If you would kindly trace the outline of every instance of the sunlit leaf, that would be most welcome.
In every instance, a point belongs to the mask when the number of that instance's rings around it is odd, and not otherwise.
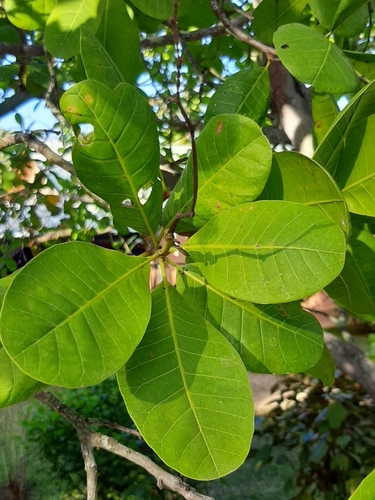
[[[219,115],[211,120],[204,128],[197,140],[198,172],[198,196],[194,220],[184,219],[178,224],[178,231],[184,231],[195,230],[203,226],[212,216],[222,212],[229,208],[255,199],[263,189],[270,171],[272,154],[269,144],[258,125],[250,119],[240,115]],[[178,211],[185,212],[190,209],[193,192],[193,167],[192,156],[190,156],[188,165],[176,186],[168,202],[163,215],[164,225],[168,223]]]
[[[335,172],[335,179],[342,192],[346,202],[350,211],[355,213],[375,217],[375,164],[373,160],[375,153],[375,145],[374,141],[375,127],[375,114],[362,121],[350,130],[342,147],[340,152],[339,161],[340,168]]]
[[[145,440],[167,464],[186,476],[201,480],[215,479],[229,473],[241,465],[247,456],[253,431],[253,409],[251,393],[246,371],[238,354],[228,341],[189,306],[172,286],[166,283],[153,292],[152,316],[144,338],[125,367],[118,372],[119,386],[129,412]]]
[[[62,111],[72,124],[91,123],[94,127],[94,132],[84,141],[77,140],[72,153],[74,165],[81,181],[91,190],[109,203],[114,217],[114,224],[120,232],[127,233],[127,226],[146,234],[152,234],[158,226],[161,212],[162,196],[161,183],[158,179],[160,154],[155,118],[146,100],[134,87],[126,83],[120,84],[114,92],[101,83],[91,80],[87,80],[76,85],[64,93],[60,103]],[[140,199],[138,190],[148,187],[152,188],[152,193],[145,205]]]
[[[245,70],[228,77],[226,81],[222,84],[211,98],[205,116],[205,124],[214,116],[222,114],[239,114],[249,117],[261,126],[269,108],[270,90],[270,85],[268,72],[266,68],[257,68],[252,70]]]
[[[47,22],[44,39],[47,50],[55,57],[68,59],[75,55],[79,52],[79,27],[84,26],[90,31],[94,33],[97,29],[100,22],[103,9],[103,0],[90,0],[89,2],[85,0],[70,0],[68,1],[61,1],[57,2]]]
[[[302,82],[313,86],[315,91],[325,93],[347,93],[356,91],[359,86],[359,81],[353,68],[335,44],[318,32],[313,30],[302,24],[288,24],[290,25],[281,26],[274,35],[274,43],[278,56],[283,64],[290,72],[293,76]]]
[[[199,231],[188,240],[183,246],[203,274],[209,284],[235,298],[263,304],[271,303],[288,302],[308,296],[320,290],[334,279],[340,272],[344,264],[345,250],[345,238],[342,230],[325,215],[316,209],[299,204],[285,201],[259,201],[233,208],[213,218]]]
[[[349,51],[342,51],[345,55],[350,61],[356,71],[364,77],[369,80],[375,80],[375,54],[369,53],[364,53]]]
[[[326,136],[319,145],[315,153],[314,158],[317,162],[333,175],[337,169],[339,153],[349,132],[358,125],[361,120],[375,113],[375,82],[371,82],[355,95],[352,99],[336,118],[329,131]]]
[[[355,491],[350,497],[349,500],[373,500],[375,488],[375,469],[363,480]]]
[[[198,272],[195,265],[189,265],[184,267],[184,275],[179,275],[178,289],[188,303],[217,329],[223,333],[239,353],[248,371],[257,372],[282,374],[303,371],[315,365],[321,357],[323,345],[323,332],[317,320],[310,314],[302,310],[298,302],[274,305],[259,305],[234,299],[222,292],[209,285]]]
[[[4,0],[4,6],[7,16],[7,17],[12,24],[21,29],[29,31],[41,29],[44,29],[47,20],[58,0]]]
[[[350,221],[348,211],[343,197],[339,189],[333,179],[325,170],[312,160],[300,154],[293,152],[282,152],[273,155],[273,159],[271,173],[264,190],[259,198],[263,199],[292,201],[319,209],[339,225],[348,238],[350,231]]]
[[[95,35],[106,50],[122,75],[122,80],[126,82],[134,84],[136,78],[143,68],[140,57],[140,48],[139,33],[137,25],[129,16],[126,5],[123,0],[103,0],[104,4],[104,9],[100,25]]]
[[[28,375],[47,384],[74,387],[97,384],[122,366],[131,355],[146,329],[150,314],[150,295],[147,276],[148,272],[145,259],[126,256],[120,253],[102,249],[91,244],[74,242],[53,246],[32,260],[14,279],[5,297],[1,313],[2,343],[11,359]]]
[[[281,26],[287,24],[294,23],[299,21],[302,13],[307,4],[307,0],[262,0],[254,11],[253,15],[254,19],[252,26],[255,36],[260,40],[267,44],[272,45],[274,32]]]

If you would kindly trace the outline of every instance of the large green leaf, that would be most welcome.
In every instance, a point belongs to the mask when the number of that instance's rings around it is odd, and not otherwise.
[[[308,296],[320,290],[334,279],[340,272],[344,264],[345,250],[345,238],[342,230],[325,215],[316,209],[299,204],[285,201],[260,201],[233,208],[213,218],[182,246],[197,265],[209,284],[235,298],[263,304],[288,302]]]
[[[314,159],[327,170],[334,175],[338,165],[339,153],[344,142],[350,130],[357,126],[361,120],[375,113],[375,81],[369,84],[356,94],[344,109],[340,113],[335,120],[326,136],[320,144],[315,152]]]
[[[360,484],[358,487],[350,497],[349,500],[374,500],[375,482],[375,470],[373,470]]]
[[[239,353],[248,371],[281,374],[304,371],[313,366],[318,362],[322,354],[323,344],[323,332],[317,320],[311,315],[303,310],[298,302],[274,305],[259,305],[234,299],[222,292],[209,285],[198,272],[195,265],[189,265],[184,268],[184,274],[179,276],[177,287],[180,292],[188,303],[227,338]]]
[[[210,99],[205,116],[205,124],[213,117],[222,114],[240,114],[249,117],[261,126],[269,108],[270,90],[270,84],[268,72],[267,68],[258,68],[251,70],[247,70],[241,71],[231,76],[224,82]]]
[[[27,400],[45,387],[45,384],[30,377],[21,371],[8,355],[3,348],[0,347],[0,408],[2,408]]]
[[[53,56],[61,58],[68,59],[75,55],[79,52],[79,27],[84,26],[89,30],[94,33],[97,29],[100,23],[103,10],[103,0],[67,0],[57,2],[47,22],[44,39],[47,49]]]
[[[212,216],[222,212],[229,208],[255,199],[263,189],[270,171],[272,155],[270,145],[257,124],[250,119],[240,115],[221,115],[212,119],[205,127],[197,140],[198,172],[198,198],[196,206],[196,214],[193,220],[183,219],[178,226],[179,231],[195,230],[203,226]],[[193,163],[190,155],[188,165],[169,199],[163,215],[163,221],[166,226],[178,211],[185,212],[190,209],[193,192]]]
[[[335,30],[343,25],[344,22],[350,20],[369,0],[309,0],[309,4],[313,14],[319,21],[324,28],[330,31]],[[354,33],[354,36],[359,33]]]
[[[350,232],[350,221],[348,211],[343,197],[338,187],[331,177],[325,170],[312,160],[300,154],[293,152],[282,152],[273,155],[273,159],[271,173],[264,190],[260,197],[262,199],[291,201],[314,207],[320,210],[337,223],[348,237]]]
[[[161,183],[158,179],[160,158],[158,137],[154,116],[146,100],[133,86],[123,82],[113,91],[97,81],[87,80],[74,86],[65,93],[61,100],[61,110],[72,124],[91,123],[94,127],[94,132],[84,141],[77,140],[72,153],[74,165],[81,181],[90,189],[109,203],[114,217],[114,224],[120,232],[126,232],[128,226],[142,233],[152,235],[158,226],[161,212],[162,196]],[[138,194],[140,189],[152,186],[152,193],[146,204],[142,204]]]
[[[140,11],[149,16],[153,18],[165,21],[169,20],[173,16],[174,0],[132,0],[132,2]],[[178,13],[179,17],[184,16],[188,11],[190,7],[191,1],[189,0],[179,0],[178,4]]]
[[[311,376],[320,378],[324,386],[330,386],[334,383],[335,377],[335,366],[331,355],[326,345],[324,343],[323,347],[323,351],[321,357],[314,367],[307,369],[306,373]]]
[[[274,32],[281,26],[287,24],[297,22],[299,21],[302,13],[307,4],[307,0],[262,0],[253,13],[254,19],[252,26],[255,36],[260,40],[272,46],[273,36]]]
[[[101,22],[97,31],[96,36],[109,54],[112,59],[121,73],[124,81],[130,83],[134,83],[137,76],[143,68],[141,64],[140,55],[140,45],[138,28],[136,22],[129,17],[126,5],[123,0],[104,0],[104,10]]]
[[[23,30],[30,31],[44,29],[47,20],[58,0],[4,0],[4,6],[7,17],[12,24]]]
[[[375,129],[375,114],[363,120],[353,128],[348,133],[339,155],[339,167],[335,174],[335,179],[342,192],[350,211],[357,214],[375,216],[375,164],[373,160],[375,153],[375,145],[374,141]]]
[[[47,384],[74,387],[97,384],[122,366],[130,356],[141,339],[149,320],[151,303],[148,282],[147,260],[123,255],[117,252],[102,249],[91,244],[74,242],[51,247],[31,261],[14,279],[5,297],[1,313],[2,343],[11,359],[28,375]]]
[[[102,83],[112,90],[114,90],[118,85],[124,81],[122,75],[106,50],[96,37],[92,33],[81,27],[80,46],[80,51],[86,75],[88,79],[96,80]]]
[[[316,147],[323,140],[332,124],[336,118],[339,112],[339,108],[335,99],[332,95],[313,92],[312,97],[312,112],[314,124],[313,125],[313,134],[314,140]]]
[[[152,317],[144,338],[125,367],[118,372],[118,382],[128,410],[145,440],[167,464],[186,476],[201,480],[214,479],[227,474],[241,465],[247,456],[253,432],[253,409],[251,393],[246,371],[238,354],[228,341],[187,303],[166,281],[164,285],[153,291]]]
[[[342,51],[345,55],[350,61],[356,71],[370,81],[375,79],[375,54],[364,53],[349,51]]]
[[[315,91],[325,93],[347,93],[356,91],[359,85],[359,81],[353,68],[349,62],[335,44],[318,32],[311,29],[301,24],[288,24],[290,25],[281,26],[274,35],[274,43],[278,56],[283,64],[290,72],[293,76],[302,82],[313,86]]]
[[[202,28],[209,27],[216,23],[217,19],[211,8],[210,0],[194,0],[190,2],[190,7],[187,13],[183,15],[183,17],[179,19],[179,26],[185,28],[189,28],[193,26],[198,28]]]

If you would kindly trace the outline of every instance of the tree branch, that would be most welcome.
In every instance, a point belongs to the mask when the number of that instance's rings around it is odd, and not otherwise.
[[[94,494],[94,480],[96,486],[96,466],[92,451],[94,447],[103,449],[127,459],[136,464],[142,467],[155,477],[159,488],[167,488],[179,494],[187,500],[214,500],[213,498],[197,493],[195,489],[191,487],[180,478],[171,474],[155,464],[152,460],[138,452],[131,449],[108,436],[95,432],[90,429],[88,424],[91,420],[80,415],[64,404],[52,394],[46,391],[43,391],[35,396],[38,401],[60,414],[65,420],[75,428],[79,437],[87,475],[87,500],[93,500],[97,497],[89,496]]]
[[[214,13],[219,20],[223,25],[227,31],[241,41],[260,51],[266,55],[268,59],[272,60],[277,58],[276,52],[274,48],[263,43],[257,40],[244,32],[232,21],[229,18],[224,12],[219,5],[218,0],[210,0],[211,6]]]
[[[7,55],[12,55],[16,57],[29,58],[39,57],[45,55],[44,48],[42,45],[13,44],[5,43],[0,43],[0,57]]]

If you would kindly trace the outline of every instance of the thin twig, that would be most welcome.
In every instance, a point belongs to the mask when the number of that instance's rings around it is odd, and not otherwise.
[[[268,59],[276,59],[277,55],[274,48],[263,43],[249,35],[244,32],[234,24],[224,12],[220,6],[218,0],[210,0],[211,6],[215,15],[222,23],[227,31],[237,38],[239,40],[260,51],[266,55]]]
[[[8,54],[16,57],[27,58],[31,58],[43,56],[45,54],[44,47],[41,45],[14,44],[5,43],[0,43],[0,57],[4,56]]]
[[[169,473],[157,465],[149,458],[131,449],[108,436],[92,431],[87,422],[91,420],[76,413],[75,411],[68,407],[52,394],[46,391],[43,391],[35,396],[38,401],[60,414],[64,419],[76,429],[82,445],[82,440],[92,451],[92,448],[100,448],[123,457],[147,470],[157,481],[158,488],[167,488],[179,494],[187,500],[214,500],[213,498],[197,493],[195,489],[190,486],[180,478]],[[86,472],[88,472],[87,479],[91,481],[90,486],[92,491],[94,476],[94,469],[91,461],[93,457],[88,454],[87,463],[85,459]],[[88,453],[88,450],[82,448],[82,453]],[[87,496],[88,500],[92,500],[95,498]],[[88,495],[89,493],[89,483],[88,485]]]
[[[177,17],[179,4],[178,0],[174,0],[174,9],[173,16],[170,21],[170,25],[174,36],[174,40],[176,55],[176,91],[175,95],[171,97],[171,101],[175,102],[187,126],[191,140],[193,172],[193,195],[190,210],[184,213],[177,213],[172,224],[169,229],[168,234],[173,235],[175,229],[180,219],[194,216],[198,193],[198,162],[195,137],[195,132],[193,124],[190,119],[181,102],[180,96],[181,76],[181,69],[183,60],[180,51],[180,42]]]
[[[45,51],[47,66],[50,78],[50,81],[46,92],[44,97],[46,102],[47,107],[51,110],[52,113],[62,126],[67,126],[71,126],[70,125],[60,111],[53,98],[54,93],[56,97],[56,92],[57,88],[55,71],[54,70],[53,61],[51,57],[47,51]]]
[[[369,2],[371,1],[367,2],[367,5],[369,17],[369,22],[368,35],[365,46],[363,52],[366,52],[367,49],[370,41],[371,36],[372,20],[373,8],[371,2]]]
[[[88,425],[95,426],[99,426],[111,428],[118,430],[122,432],[136,436],[138,439],[142,439],[141,435],[137,430],[126,427],[123,426],[114,422],[104,421],[99,419],[93,418],[87,418],[86,420],[88,424]]]

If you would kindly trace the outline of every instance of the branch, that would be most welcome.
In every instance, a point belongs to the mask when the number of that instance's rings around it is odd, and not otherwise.
[[[0,57],[7,55],[12,55],[16,57],[29,58],[44,56],[45,54],[43,45],[12,44],[6,43],[0,43]]]
[[[167,488],[179,494],[187,500],[214,500],[213,498],[202,495],[197,492],[180,478],[175,476],[164,470],[147,457],[131,449],[108,436],[92,431],[89,427],[88,423],[92,419],[88,419],[78,414],[73,410],[65,405],[52,394],[46,391],[43,391],[35,396],[38,401],[60,414],[64,419],[76,429],[80,440],[87,474],[87,500],[94,500],[96,497],[88,495],[93,494],[94,478],[96,483],[96,464],[94,468],[92,449],[94,447],[103,449],[127,459],[132,462],[142,467],[155,477],[159,488]]]
[[[219,5],[218,0],[210,0],[211,6],[213,11],[217,18],[221,21],[227,32],[228,32],[234,36],[239,40],[264,53],[267,57],[267,58],[272,60],[277,58],[277,54],[274,48],[263,43],[248,35],[235,25],[224,12]]]

